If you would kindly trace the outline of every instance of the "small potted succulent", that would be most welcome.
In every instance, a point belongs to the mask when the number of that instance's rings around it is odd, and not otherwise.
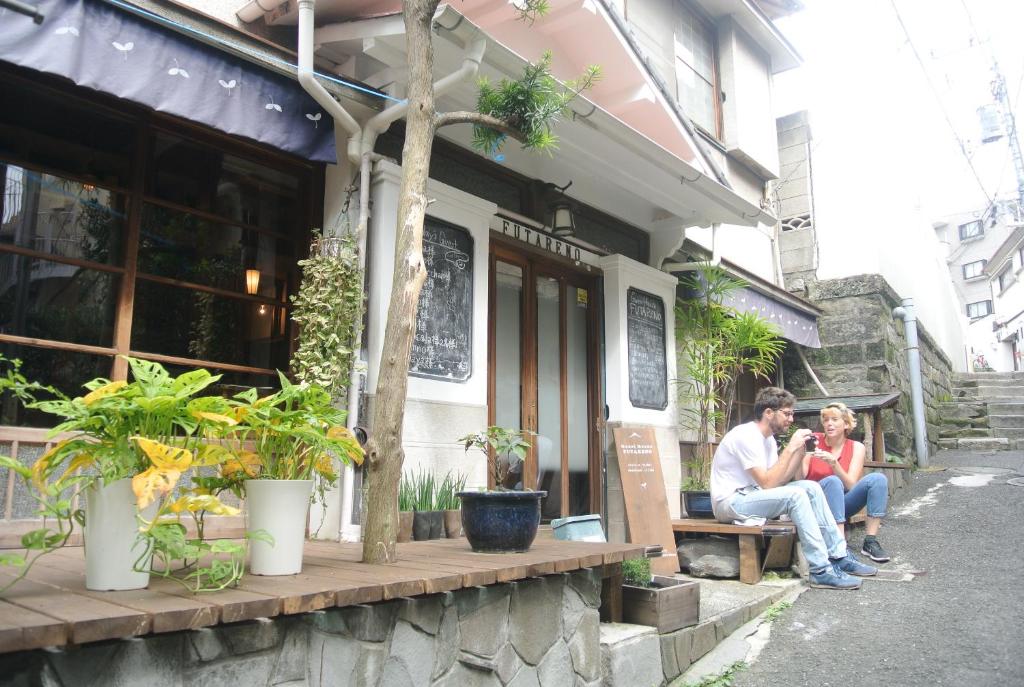
[[[527,551],[535,538],[541,517],[541,499],[547,496],[547,491],[521,490],[524,462],[529,445],[520,430],[491,426],[479,432],[459,438],[466,450],[475,449],[483,453],[487,460],[491,489],[487,491],[461,491],[456,495],[461,499],[463,531],[474,551],[492,553]]]

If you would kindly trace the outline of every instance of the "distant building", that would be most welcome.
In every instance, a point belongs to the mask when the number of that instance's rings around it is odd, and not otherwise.
[[[1024,226],[1018,224],[1006,227],[1010,233],[988,260],[983,276],[991,305],[991,315],[983,319],[992,353],[986,360],[993,369],[1001,371],[1021,371],[1021,342],[1024,337],[1024,287],[1020,283],[1019,277],[1024,267]]]
[[[994,294],[999,294],[998,279],[1008,280],[1004,270],[999,270],[990,276],[997,281],[995,290],[991,288],[989,270],[998,268],[990,263],[994,255],[1013,233],[1015,224],[1020,220],[1020,207],[1015,201],[998,201],[989,208],[949,216],[933,224],[937,239],[946,247],[949,272],[962,312],[969,320],[965,343],[969,369],[989,368],[1002,371],[1015,369],[1008,349],[1001,351],[993,326],[997,319]],[[1013,313],[1004,313],[1004,317]]]

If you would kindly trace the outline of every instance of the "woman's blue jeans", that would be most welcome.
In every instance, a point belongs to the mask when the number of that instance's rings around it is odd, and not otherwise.
[[[801,546],[811,571],[824,570],[830,563],[829,558],[837,559],[848,555],[846,541],[839,532],[818,482],[806,480],[800,480],[781,487],[766,489],[751,487],[745,488],[723,501],[716,513],[720,521],[729,522],[735,519],[757,516],[773,519],[787,513],[796,527]]]
[[[838,476],[831,475],[821,480],[820,484],[833,517],[837,523],[846,523],[848,514],[852,515],[867,507],[867,516],[881,518],[885,516],[888,502],[888,486],[886,477],[880,473],[870,473],[861,478],[848,492],[844,492],[844,485]]]

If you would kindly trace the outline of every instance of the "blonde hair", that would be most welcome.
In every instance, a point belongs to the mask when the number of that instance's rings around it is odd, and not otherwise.
[[[857,424],[856,418],[853,412],[844,404],[840,402],[833,402],[824,406],[820,412],[820,418],[823,424],[828,411],[835,411],[843,421],[846,429],[845,432],[847,435],[851,431],[856,428]]]

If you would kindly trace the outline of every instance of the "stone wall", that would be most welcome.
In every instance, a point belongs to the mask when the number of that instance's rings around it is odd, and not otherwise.
[[[22,652],[0,655],[0,680],[6,685],[126,687],[136,685],[200,685],[234,687],[257,685],[297,687],[385,685],[389,687],[540,685],[546,687],[598,685],[602,676],[599,612],[602,579],[597,568],[518,582],[467,589],[449,593],[225,625],[212,628],[85,645],[64,650]]]
[[[914,453],[911,396],[903,321],[892,317],[892,309],[901,304],[901,298],[881,275],[860,275],[847,278],[806,283],[806,297],[824,311],[818,322],[822,349],[803,349],[812,368],[831,395],[903,392],[896,407],[882,412],[887,451],[912,460]],[[927,429],[930,451],[938,450],[940,420],[936,411],[937,404],[951,397],[952,364],[918,320],[918,328]],[[783,359],[784,385],[798,397],[822,396],[790,346]]]

